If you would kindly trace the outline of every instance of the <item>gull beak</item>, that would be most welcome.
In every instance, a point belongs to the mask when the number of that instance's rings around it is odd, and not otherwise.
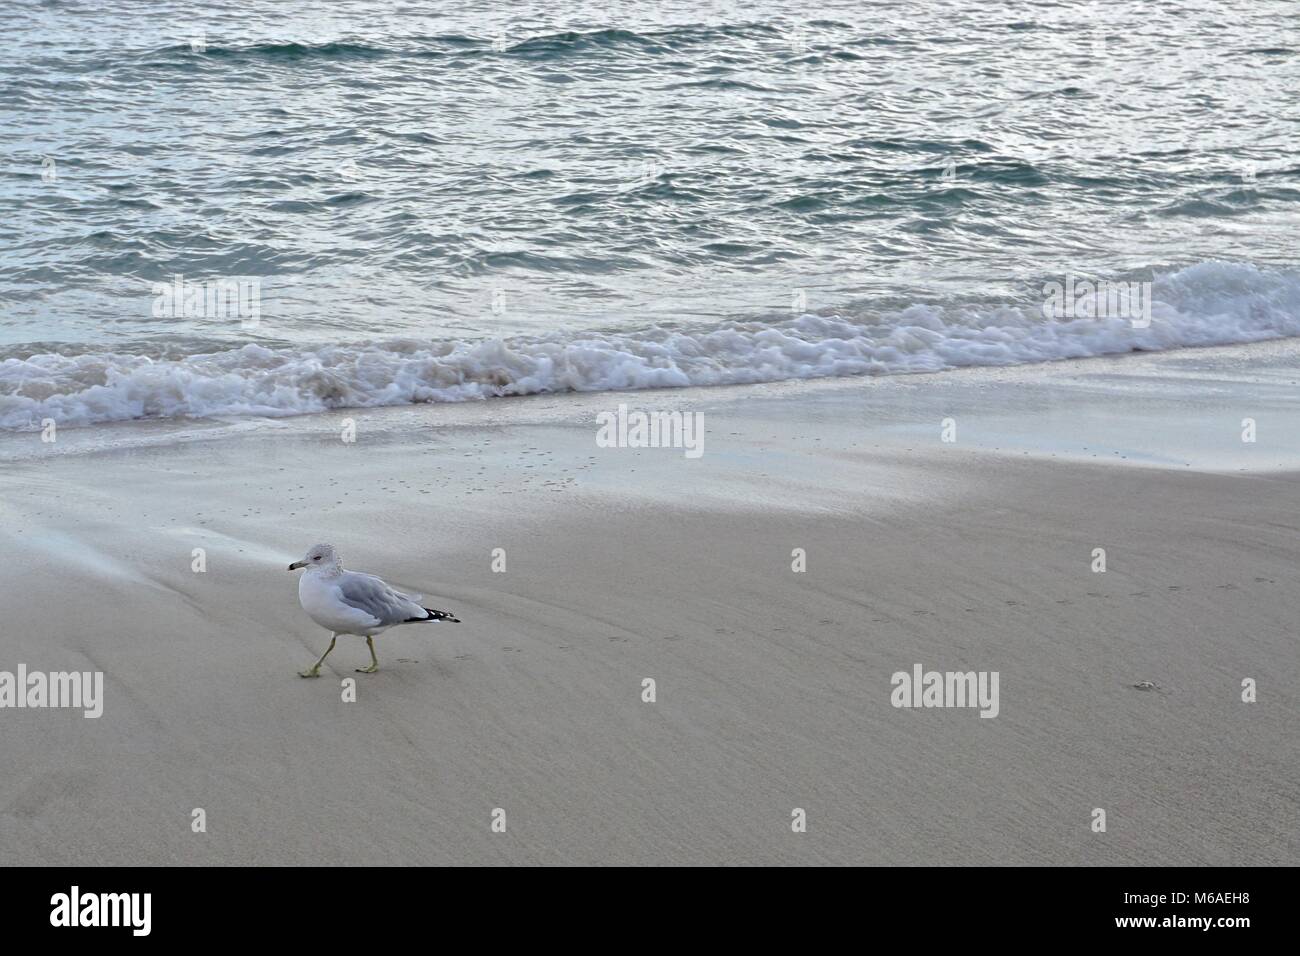
[[[305,561],[298,561],[293,563],[288,566],[288,570],[291,571],[303,568],[307,565]]]

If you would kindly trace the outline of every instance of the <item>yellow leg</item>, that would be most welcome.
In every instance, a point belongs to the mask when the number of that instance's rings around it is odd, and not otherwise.
[[[330,652],[334,649],[337,634],[332,634],[331,642],[327,649],[317,662],[308,670],[299,672],[299,676],[305,678],[315,678],[320,676],[319,672],[321,665]]]
[[[357,672],[362,673],[375,673],[378,669],[378,663],[373,642],[373,638],[368,636],[366,639],[372,659],[372,664],[364,668],[356,668]]]

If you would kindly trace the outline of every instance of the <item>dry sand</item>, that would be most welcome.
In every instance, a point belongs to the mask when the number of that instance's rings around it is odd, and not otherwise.
[[[5,438],[0,486],[0,670],[103,670],[106,699],[100,720],[61,710],[0,710],[0,862],[18,864],[1294,864],[1300,861],[1300,655],[1297,651],[1300,459],[1293,344],[902,379],[537,399],[330,415],[214,428],[137,426]],[[461,615],[464,624],[401,627],[376,639],[382,670],[363,676],[364,642],[345,636],[316,681],[297,678],[329,640],[300,610],[288,565],[319,539],[336,544],[347,566],[380,574]],[[618,404],[704,412],[705,452],[596,448],[594,415]],[[891,707],[891,674],[924,668],[1000,672],[1000,713]],[[1259,420],[1259,442],[1240,442],[1241,418]],[[1258,703],[1242,703],[1242,679],[1258,680]],[[1091,832],[1092,808],[1107,810],[1107,833]],[[938,440],[946,416],[956,418],[957,443]],[[807,833],[791,832],[792,809],[807,811]],[[1090,570],[1095,547],[1107,549],[1107,573]],[[192,572],[192,548],[206,549],[207,572]],[[192,809],[206,811],[207,833],[191,832]],[[357,443],[339,441],[347,417],[357,421]],[[793,548],[806,549],[807,572],[791,571]],[[493,808],[505,809],[507,832],[491,832]],[[642,679],[656,680],[657,702],[642,702]],[[492,549],[505,549],[506,573],[491,571]],[[355,678],[357,701],[343,702],[341,681]]]

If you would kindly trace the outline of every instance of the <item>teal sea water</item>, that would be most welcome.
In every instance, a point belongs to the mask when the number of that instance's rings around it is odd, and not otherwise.
[[[140,418],[308,413],[328,408],[473,399],[535,392],[717,384],[1019,363],[1300,335],[1300,8],[1291,2],[897,3],[456,3],[348,2],[106,3],[5,3],[0,16],[0,429],[32,429],[47,417],[71,425]],[[1150,323],[1109,315],[1043,316],[1044,284],[1074,277],[1149,284]]]

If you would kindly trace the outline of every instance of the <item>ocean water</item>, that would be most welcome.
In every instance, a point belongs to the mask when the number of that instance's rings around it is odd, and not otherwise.
[[[1069,2],[587,3],[106,2],[6,2],[0,13],[0,429],[192,416],[305,414],[330,408],[477,399],[514,394],[737,383],[1024,363],[1300,335],[1300,8],[1293,2]],[[1072,278],[1134,284],[1147,315],[1043,314],[1048,284]]]

